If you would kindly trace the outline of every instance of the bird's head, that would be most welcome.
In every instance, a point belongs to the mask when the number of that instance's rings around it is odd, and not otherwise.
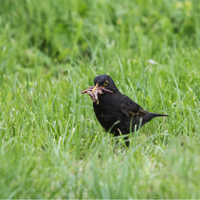
[[[99,103],[98,95],[101,95],[107,93],[112,93],[118,91],[117,87],[116,87],[114,82],[110,76],[106,75],[101,75],[97,76],[94,80],[94,82],[95,86],[92,86],[90,87],[86,90],[82,92],[82,94],[84,93],[88,93],[91,97],[92,101],[97,103],[98,105]]]
[[[94,80],[94,83],[96,87],[98,87],[109,90],[113,92],[117,91],[119,89],[117,89],[113,80],[110,76],[106,75],[101,75],[97,76]]]

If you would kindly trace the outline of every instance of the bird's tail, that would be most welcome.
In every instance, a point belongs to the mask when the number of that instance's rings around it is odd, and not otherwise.
[[[169,117],[169,115],[156,113],[149,113],[150,116],[152,116],[152,118],[157,117]]]
[[[143,118],[142,121],[142,125],[143,125],[148,122],[152,119],[156,117],[169,117],[169,115],[164,114],[154,113],[148,112],[150,113],[146,113]]]

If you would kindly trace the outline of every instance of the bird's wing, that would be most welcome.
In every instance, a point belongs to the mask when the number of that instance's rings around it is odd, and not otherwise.
[[[120,105],[121,103],[121,106],[123,114],[125,114],[127,116],[133,115],[134,116],[142,116],[146,113],[148,113],[148,111],[145,111],[141,106],[136,103],[131,99],[125,95],[122,95]]]

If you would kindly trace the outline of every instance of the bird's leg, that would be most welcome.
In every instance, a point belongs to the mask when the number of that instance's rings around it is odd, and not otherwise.
[[[115,154],[115,150],[119,142],[119,139],[117,138],[116,137],[120,135],[118,133],[117,135],[114,131],[113,133],[115,137],[115,141],[115,142],[114,146],[113,151]]]
[[[124,137],[124,140],[127,147],[129,147],[130,143],[129,138],[128,140],[129,136],[125,136],[127,137]],[[117,129],[119,133],[119,135],[123,135],[120,129],[118,127]]]
[[[128,148],[130,144],[130,142],[128,138],[130,137],[126,136],[128,137],[124,137],[125,143]]]

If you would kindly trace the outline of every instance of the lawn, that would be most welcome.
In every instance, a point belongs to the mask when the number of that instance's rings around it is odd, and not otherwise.
[[[200,5],[198,0],[122,0],[115,1],[107,0],[50,0],[46,1],[32,0],[1,0],[0,13],[0,153],[0,198],[8,199],[41,198],[99,199],[136,198],[166,199],[175,198],[200,198],[200,80]],[[123,148],[123,138],[119,138],[120,143],[114,151],[115,140],[112,135],[104,131],[95,116],[89,95],[81,95],[82,91],[93,85],[94,78],[101,74],[108,74],[113,78],[119,90],[141,105],[146,110],[170,115],[170,118],[155,118],[134,134],[130,134],[131,143],[130,148]]]

